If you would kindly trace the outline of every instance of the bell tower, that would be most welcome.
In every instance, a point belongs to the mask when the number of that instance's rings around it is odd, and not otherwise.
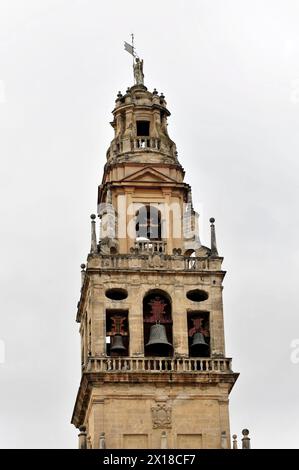
[[[214,218],[210,218],[211,230],[211,244],[209,248],[201,245],[198,233],[198,216],[193,207],[191,189],[184,179],[184,170],[178,160],[176,145],[168,135],[167,122],[170,115],[164,95],[147,89],[143,82],[143,61],[134,57],[135,84],[117,95],[112,122],[114,137],[107,152],[102,181],[98,189],[98,228],[95,215],[91,215],[91,246],[86,265],[81,265],[82,285],[76,320],[80,324],[82,376],[71,422],[80,429],[79,448],[230,448],[228,396],[239,374],[232,372],[231,359],[225,356],[222,292],[222,284],[225,273],[222,269],[223,258],[217,252]]]

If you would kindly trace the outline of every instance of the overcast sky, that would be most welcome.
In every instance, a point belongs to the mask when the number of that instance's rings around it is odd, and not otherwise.
[[[106,151],[113,135],[109,122],[117,92],[133,84],[131,57],[123,49],[123,43],[134,31],[138,53],[144,60],[145,86],[164,93],[170,110],[169,133],[178,146],[179,159],[186,171],[186,181],[192,185],[195,207],[200,210],[201,241],[209,244],[209,217],[215,217],[219,253],[225,257],[224,307],[227,352],[240,376],[231,394],[230,404],[231,432],[240,435],[244,427],[249,428],[253,447],[299,447],[299,364],[291,361],[291,342],[299,337],[298,292],[299,162],[299,3],[295,0],[208,0],[118,1],[100,2],[96,0],[2,0],[0,4],[0,45],[1,265],[1,311],[0,338],[5,344],[5,362],[0,365],[0,447],[77,448],[77,432],[70,422],[80,378],[80,353],[78,327],[75,318],[80,286],[80,264],[85,261],[89,249],[90,231],[89,214],[96,211],[97,187],[101,180]]]

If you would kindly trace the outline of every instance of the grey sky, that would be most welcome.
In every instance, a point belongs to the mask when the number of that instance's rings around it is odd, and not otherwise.
[[[164,93],[170,110],[169,133],[178,146],[179,159],[186,171],[186,181],[192,185],[195,206],[200,209],[201,242],[209,244],[209,216],[215,217],[219,253],[225,257],[226,275],[224,297],[227,355],[233,357],[233,369],[241,373],[230,399],[231,431],[239,435],[242,428],[250,428],[253,447],[298,447],[299,437],[299,365],[291,362],[291,341],[299,337],[298,301],[299,147],[299,5],[297,1],[251,0],[141,1],[51,0],[2,0],[0,7],[0,83],[1,229],[1,312],[0,335],[6,346],[6,362],[0,365],[0,447],[77,447],[77,431],[69,424],[80,378],[79,336],[75,316],[80,286],[80,263],[84,262],[89,248],[89,215],[96,210],[97,186],[101,180],[106,151],[112,137],[111,113],[118,90],[125,91],[133,82],[130,56],[122,48],[134,30],[138,52],[144,60],[145,85]]]

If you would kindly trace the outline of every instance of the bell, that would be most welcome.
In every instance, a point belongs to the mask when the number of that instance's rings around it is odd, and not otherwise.
[[[150,335],[148,343],[147,342],[146,347],[150,347],[151,351],[158,354],[165,355],[162,353],[164,353],[168,352],[171,347],[172,349],[172,344],[168,342],[166,332],[165,326],[161,324],[157,323],[157,324],[152,325],[150,331]]]
[[[198,350],[204,353],[206,353],[208,349],[209,345],[206,342],[202,333],[198,332],[196,332],[193,337],[193,340],[191,345],[191,349],[193,353]]]
[[[113,343],[110,349],[111,352],[122,352],[126,350],[126,348],[123,343],[123,339],[122,335],[118,334],[117,334],[113,336]]]

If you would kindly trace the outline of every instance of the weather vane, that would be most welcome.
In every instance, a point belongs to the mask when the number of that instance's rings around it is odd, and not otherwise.
[[[131,44],[125,41],[124,43],[124,47],[126,51],[130,53],[133,57],[133,68],[135,83],[137,85],[144,85],[143,61],[138,56],[135,49],[134,42],[134,35],[132,32],[131,37]]]

